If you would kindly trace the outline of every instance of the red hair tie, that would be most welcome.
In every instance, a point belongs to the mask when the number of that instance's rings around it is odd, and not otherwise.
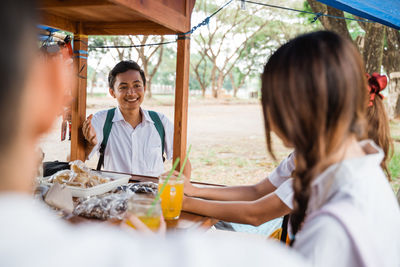
[[[371,75],[367,73],[366,76],[367,76],[369,93],[370,93],[370,101],[368,106],[372,106],[376,95],[378,95],[382,100],[384,97],[380,92],[386,88],[387,84],[387,79],[386,75],[381,75],[377,73],[374,73]]]

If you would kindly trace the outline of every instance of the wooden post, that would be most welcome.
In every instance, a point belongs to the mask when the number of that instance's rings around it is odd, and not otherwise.
[[[177,55],[176,78],[175,101],[174,135],[173,154],[174,162],[177,157],[180,157],[181,161],[177,168],[178,171],[180,168],[186,153],[187,131],[188,96],[189,86],[189,72],[190,50],[190,38],[188,34],[187,36],[183,37],[185,39],[178,39],[177,44]]]
[[[76,79],[76,87],[73,92],[72,115],[71,144],[71,154],[70,159],[75,160],[79,159],[83,161],[85,160],[85,146],[84,137],[82,131],[82,126],[86,116],[87,73],[88,41],[88,37],[83,34],[83,28],[81,23],[78,23],[77,27],[77,31],[74,35],[74,48],[73,46],[74,54],[74,61],[77,74]]]

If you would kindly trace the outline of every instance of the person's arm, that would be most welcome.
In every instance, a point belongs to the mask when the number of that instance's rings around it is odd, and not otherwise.
[[[289,207],[284,204],[276,194],[272,193],[265,196],[257,200],[251,201],[217,201],[207,200],[189,197],[184,197],[183,205],[182,209],[186,211],[231,222],[249,224],[257,226],[272,219],[280,217],[287,214],[291,211]]]
[[[268,194],[272,193],[275,189],[288,180],[295,166],[294,161],[294,153],[291,153],[287,158],[283,160],[275,170],[266,178],[255,185],[222,187],[199,187],[190,183],[190,179],[185,179],[184,193],[188,196],[203,198],[207,199],[228,201],[232,200],[237,201],[249,201],[258,199]]]
[[[192,171],[191,165],[191,163],[188,157],[184,170],[183,171],[183,175],[189,179],[190,181],[191,173],[191,169]]]
[[[254,185],[242,186],[216,187],[206,186],[202,187],[193,185],[188,177],[185,178],[184,193],[188,196],[209,199],[213,200],[230,201],[249,201],[256,200],[272,192],[276,189],[274,185],[266,178]]]

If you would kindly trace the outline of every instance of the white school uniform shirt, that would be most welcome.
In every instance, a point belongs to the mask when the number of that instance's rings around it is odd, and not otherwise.
[[[339,266],[344,267],[370,266],[389,267],[400,267],[400,210],[391,187],[380,166],[383,156],[383,151],[370,140],[359,142],[367,155],[342,161],[329,167],[312,182],[306,220],[301,230],[296,236],[294,248],[312,262],[313,266],[335,267]]]
[[[118,106],[117,107],[112,121],[113,123],[105,151],[104,164],[104,170],[123,172],[141,175],[157,177],[164,172],[164,168],[162,154],[161,138],[147,110],[140,109],[142,116],[142,122],[134,128],[125,120]],[[91,121],[96,133],[98,143],[90,153],[89,158],[99,151],[103,138],[103,129],[108,109],[95,113]],[[174,126],[165,115],[158,113],[161,121],[164,127],[165,135],[164,149],[168,160],[172,159],[173,151],[173,138]]]
[[[246,239],[241,236],[235,237],[231,235],[227,236],[206,234],[199,232],[186,232],[174,235],[169,235],[165,238],[157,235],[142,235],[133,231],[122,231],[120,227],[96,223],[76,225],[70,225],[50,212],[42,203],[35,202],[30,196],[14,193],[0,193],[0,266],[15,267],[26,266],[39,267],[89,266],[104,267],[108,266],[179,267],[218,267],[222,266],[239,267],[247,266],[258,267],[272,266],[291,267],[297,267],[310,266],[301,255],[280,245],[276,242],[253,239]]]
[[[278,167],[274,169],[271,173],[268,178],[272,185],[273,185],[277,188],[274,192],[281,201],[287,206],[291,209],[293,209],[293,198],[294,194],[292,184],[293,182],[291,176],[292,173],[295,168],[294,155],[293,151],[289,156],[282,160]]]

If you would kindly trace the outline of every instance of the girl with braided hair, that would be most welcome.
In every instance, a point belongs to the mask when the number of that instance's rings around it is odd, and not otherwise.
[[[293,147],[296,152],[295,159],[296,163],[293,173],[294,209],[291,215],[291,230],[295,237],[292,246],[317,266],[400,266],[400,228],[400,211],[391,188],[380,165],[385,153],[371,140],[357,141],[365,138],[366,119],[365,115],[368,102],[366,87],[367,83],[361,57],[352,43],[334,33],[323,31],[299,36],[281,47],[272,55],[265,67],[262,77],[262,100],[268,149],[273,156],[271,144],[271,132],[277,134],[283,141],[286,146]],[[374,96],[373,102],[380,98]]]
[[[295,167],[295,153],[291,153],[288,157],[284,159],[274,171],[266,178],[256,184],[252,185],[221,187],[197,187],[190,183],[189,179],[185,179],[185,195],[183,205],[183,209],[187,211],[213,217],[222,220],[214,226],[219,229],[270,235],[287,243],[290,240],[280,235],[282,229],[275,229],[282,224],[282,220],[276,219],[281,216],[288,214],[293,208],[293,195],[291,174]],[[383,102],[383,96],[381,93],[385,88],[387,84],[387,80],[386,76],[374,73],[371,75],[367,74],[367,82],[366,87],[369,94],[369,100],[366,104],[366,112],[367,138],[373,140],[383,151],[384,158],[380,164],[390,182],[391,178],[386,162],[389,162],[393,148],[392,140],[390,134],[389,122]],[[361,134],[357,137],[363,139],[365,135]]]

